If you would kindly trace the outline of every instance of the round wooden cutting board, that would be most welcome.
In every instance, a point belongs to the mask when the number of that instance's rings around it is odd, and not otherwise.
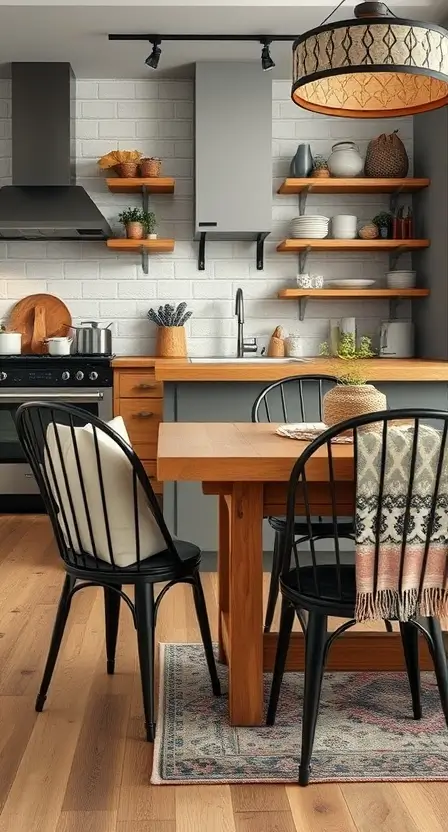
[[[69,328],[73,325],[71,315],[65,304],[55,296],[43,293],[28,296],[19,301],[12,310],[10,315],[7,330],[22,332],[22,353],[46,353],[45,339],[51,337],[70,336]]]

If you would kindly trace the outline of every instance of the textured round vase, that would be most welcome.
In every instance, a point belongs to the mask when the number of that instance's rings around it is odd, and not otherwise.
[[[128,239],[143,239],[145,235],[145,228],[141,222],[131,222],[126,225],[126,235]]]
[[[187,353],[186,334],[185,327],[182,326],[176,327],[159,326],[157,330],[156,343],[156,353],[158,357],[173,358],[181,358],[186,357]]]
[[[351,418],[374,412],[385,410],[387,406],[386,396],[369,383],[364,385],[336,385],[323,396],[323,419],[325,423],[329,427]]]
[[[366,177],[379,178],[406,178],[409,168],[409,158],[405,147],[396,131],[390,135],[383,134],[376,138],[371,140],[368,146],[365,164],[365,173]]]
[[[294,178],[305,178],[309,177],[313,167],[313,158],[310,146],[308,143],[303,143],[298,145],[296,153],[291,161],[290,170],[290,176]]]

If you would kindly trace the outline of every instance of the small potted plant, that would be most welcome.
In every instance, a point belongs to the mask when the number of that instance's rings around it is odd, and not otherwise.
[[[367,383],[363,361],[374,356],[371,340],[368,336],[362,336],[357,347],[355,335],[347,333],[340,334],[335,360],[331,360],[331,373],[337,376],[338,384],[325,394],[323,400],[323,419],[326,425],[331,426],[350,418],[377,411],[385,410],[387,406],[387,397],[372,385]],[[320,354],[330,358],[332,354],[329,343],[325,342],[321,345]]]
[[[175,306],[168,304],[159,307],[157,311],[152,308],[148,311],[147,316],[157,327],[156,353],[158,357],[175,358],[184,358],[187,354],[185,324],[192,315],[192,311],[187,311],[187,304],[183,302]]]
[[[142,211],[142,220],[146,235],[147,239],[157,239],[157,234],[155,230],[157,226],[157,221],[156,216],[154,212]]]
[[[373,222],[377,227],[379,231],[379,234],[382,239],[386,239],[390,237],[392,220],[392,215],[388,212],[381,212],[373,218]]]
[[[124,225],[127,238],[132,239],[143,239],[145,236],[144,214],[140,209],[129,207],[119,214],[119,221]]]
[[[314,156],[313,167],[311,174],[311,178],[329,178],[331,174],[328,167],[327,160],[321,155]]]

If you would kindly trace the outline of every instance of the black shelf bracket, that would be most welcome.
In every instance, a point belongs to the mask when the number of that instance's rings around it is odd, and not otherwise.
[[[198,262],[198,271],[205,271],[205,252],[206,236],[206,232],[201,232],[199,241]]]
[[[141,254],[142,258],[142,270],[145,275],[148,275],[149,271],[149,257],[148,250],[143,247],[142,250]]]
[[[148,212],[149,208],[149,195],[147,187],[144,184],[142,187],[142,209],[144,212]]]
[[[300,252],[298,257],[299,265],[299,272],[300,274],[305,273],[308,255],[311,250],[311,246],[307,246],[304,250]]]
[[[403,245],[398,246],[396,250],[391,253],[389,257],[389,267],[391,271],[395,270],[398,261],[401,256],[413,250],[403,242]]]
[[[403,186],[399,186],[393,191],[390,196],[390,213],[395,214],[397,208],[398,202],[400,196],[403,191]]]
[[[269,233],[270,232],[261,232],[257,235],[256,244],[256,266],[257,270],[264,270],[264,243]]]
[[[299,310],[299,320],[302,321],[304,320],[305,316],[306,309],[309,298],[308,296],[304,296],[299,298],[298,306]]]
[[[305,214],[308,195],[311,187],[307,186],[299,193],[299,215],[302,216]]]

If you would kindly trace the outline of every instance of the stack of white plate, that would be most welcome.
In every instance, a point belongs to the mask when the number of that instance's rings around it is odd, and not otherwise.
[[[314,239],[322,239],[328,236],[328,232],[330,219],[323,216],[316,216],[306,215],[294,218],[291,222],[291,238]]]
[[[414,288],[416,284],[416,272],[407,270],[400,271],[396,270],[387,273],[386,277],[387,279],[387,287],[397,289],[407,289]]]

